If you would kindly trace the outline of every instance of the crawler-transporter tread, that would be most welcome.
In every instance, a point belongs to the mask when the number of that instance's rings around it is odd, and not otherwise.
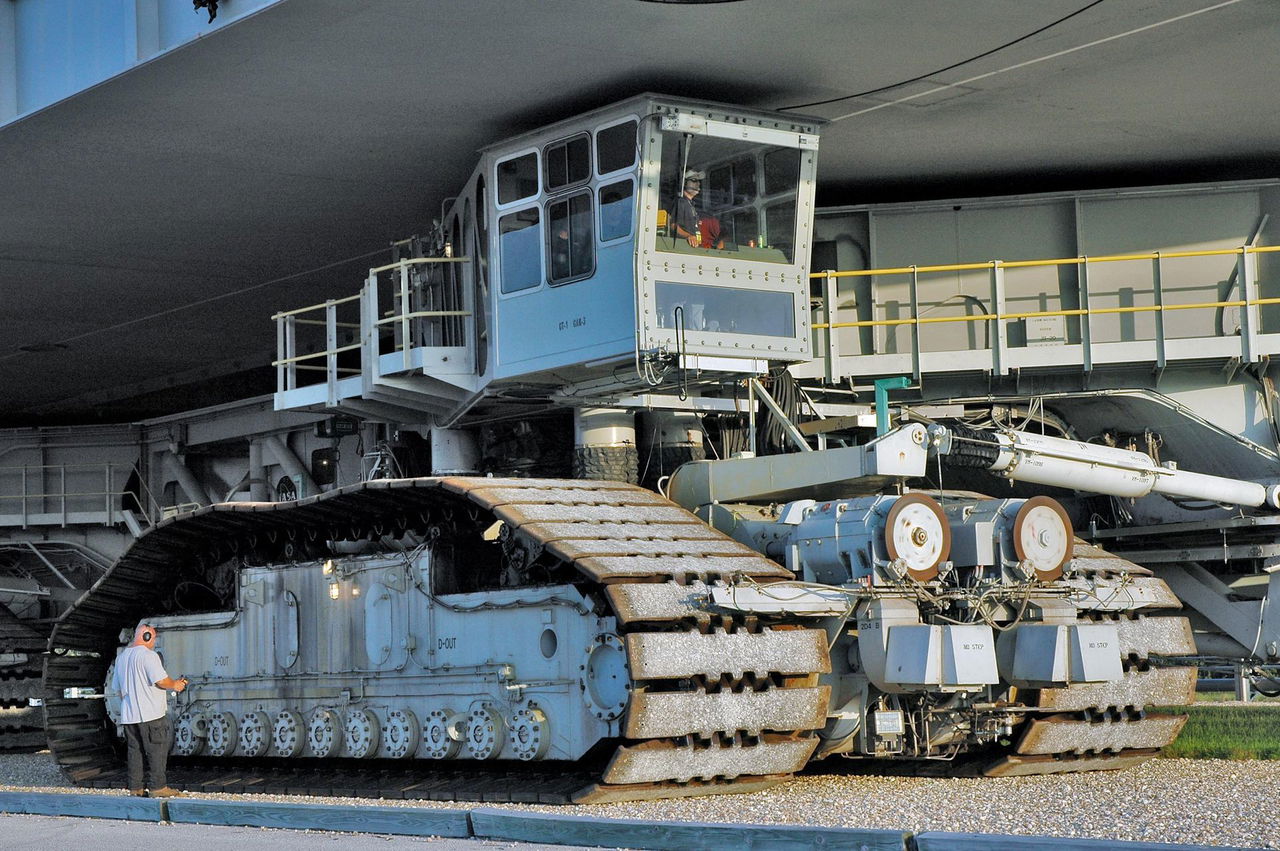
[[[473,765],[508,779],[540,762],[594,774],[568,797],[582,803],[755,790],[787,778],[827,752],[856,757],[907,755],[875,744],[840,748],[832,733],[843,723],[832,698],[849,653],[853,622],[728,610],[709,604],[710,589],[734,583],[765,589],[795,578],[782,567],[662,497],[633,485],[594,481],[446,477],[371,481],[293,503],[222,503],[163,522],[142,536],[57,625],[45,667],[45,713],[51,751],[68,779],[91,786],[119,771],[122,751],[102,691],[122,633],[144,618],[159,626],[168,671],[192,679],[172,710],[178,726],[174,765],[303,765],[336,770],[363,764],[394,772]],[[1165,586],[1142,568],[1077,543],[1076,565],[1057,584],[1069,586],[1082,622],[1116,625],[1125,675],[1118,681],[1024,691],[993,685],[983,696],[943,695],[987,737],[961,737],[936,753],[990,752],[987,774],[1006,775],[1123,767],[1149,757],[1176,736],[1184,718],[1146,713],[1146,706],[1186,704],[1192,696],[1195,669],[1155,666],[1156,657],[1192,652],[1187,620],[1156,615],[1180,604]],[[909,738],[921,731],[909,694],[901,699]],[[216,592],[221,605],[182,605],[195,591]],[[290,791],[330,788],[315,770]],[[1007,722],[1002,734],[978,721],[983,713]]]
[[[46,740],[41,709],[31,703],[31,699],[41,697],[43,693],[41,684],[42,666],[41,657],[48,640],[47,632],[43,634],[13,615],[6,607],[0,605],[0,749],[29,749],[43,746]]]

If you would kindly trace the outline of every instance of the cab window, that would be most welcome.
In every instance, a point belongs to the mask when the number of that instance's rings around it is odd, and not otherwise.
[[[768,206],[765,211],[765,238],[769,247],[781,251],[785,256],[788,262],[792,262],[794,255],[794,248],[796,224],[795,215],[795,206],[793,202],[783,202]]]
[[[756,165],[753,158],[745,158],[711,169],[708,173],[708,186],[709,200],[724,206],[738,206],[754,202],[756,195]]]
[[[570,139],[547,146],[544,152],[544,162],[546,189],[550,192],[585,181],[591,176],[589,136],[584,134]]]
[[[596,140],[598,173],[607,174],[629,167],[634,164],[636,157],[637,139],[637,122],[633,120],[624,123],[601,129],[597,134]]]
[[[599,192],[600,226],[599,236],[601,243],[627,236],[631,232],[634,186],[630,178],[600,187]]]
[[[800,160],[800,153],[799,149],[784,148],[771,151],[764,156],[765,193],[771,195],[794,191],[798,184]]]
[[[541,261],[540,216],[538,207],[532,207],[502,216],[499,220],[499,248],[501,263],[501,291],[506,294],[536,287],[541,283]]]
[[[589,191],[547,203],[548,281],[553,284],[561,284],[590,275],[593,270],[594,258],[594,239],[592,223],[592,196]]]
[[[497,167],[497,195],[499,204],[506,204],[536,195],[538,188],[538,170],[536,153],[530,153],[500,162]]]
[[[667,130],[661,133],[661,171],[658,188],[662,214],[655,213],[655,249],[660,252],[716,256],[754,262],[792,264],[794,259],[800,159],[800,151],[746,140],[698,136]]]
[[[732,227],[732,235],[735,242],[753,247],[765,247],[760,237],[759,219],[757,212],[753,207],[734,212],[731,219]]]

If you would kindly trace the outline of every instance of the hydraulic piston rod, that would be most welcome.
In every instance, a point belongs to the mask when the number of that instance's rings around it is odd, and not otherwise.
[[[1159,464],[1146,453],[1017,431],[989,432],[933,426],[930,430],[932,451],[953,458],[967,457],[971,465],[980,466],[1012,480],[1074,489],[1121,497],[1137,498],[1153,493],[1174,497],[1253,507],[1280,508],[1280,486],[1184,471],[1170,463]]]

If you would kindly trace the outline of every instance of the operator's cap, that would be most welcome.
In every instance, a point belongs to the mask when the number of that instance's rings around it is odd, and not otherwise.
[[[703,176],[702,172],[691,170],[685,172],[684,179],[685,183],[694,182],[701,184],[703,180]]]

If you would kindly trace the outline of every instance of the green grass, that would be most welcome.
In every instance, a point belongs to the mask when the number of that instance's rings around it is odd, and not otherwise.
[[[1229,759],[1280,759],[1280,703],[1273,702],[1244,705],[1218,705],[1210,699],[1185,708],[1171,708],[1172,712],[1186,712],[1190,716],[1177,740],[1162,751],[1161,755],[1168,758]]]
[[[1226,701],[1233,701],[1236,699],[1234,691],[1227,691],[1205,692],[1197,692],[1196,699],[1198,703],[1210,703]],[[1280,705],[1280,697],[1266,697],[1266,696],[1255,693],[1251,704],[1262,705],[1268,704]]]

